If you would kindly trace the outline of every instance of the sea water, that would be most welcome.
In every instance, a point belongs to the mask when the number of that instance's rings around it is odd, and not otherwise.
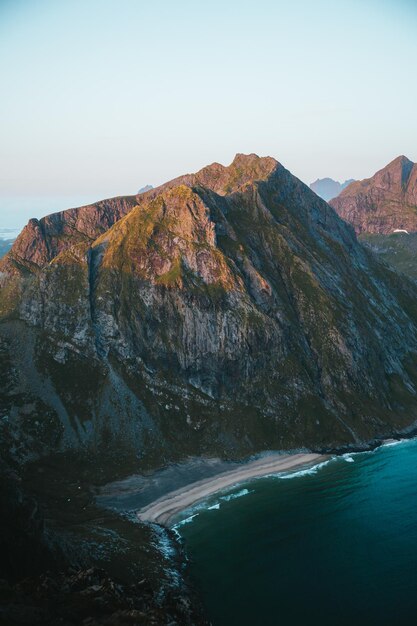
[[[371,452],[344,455],[312,469],[256,479],[211,498],[202,506],[185,514],[175,527],[184,542],[190,562],[190,573],[201,593],[213,626],[350,625],[417,625],[417,440],[391,445],[386,445]]]

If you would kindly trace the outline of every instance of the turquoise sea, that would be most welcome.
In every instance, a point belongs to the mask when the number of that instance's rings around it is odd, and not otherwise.
[[[202,594],[213,626],[350,625],[417,625],[417,440],[411,440],[381,447],[372,452],[344,455],[315,468],[281,476],[260,478],[215,496],[178,523],[176,529],[183,539],[190,561],[191,575]]]

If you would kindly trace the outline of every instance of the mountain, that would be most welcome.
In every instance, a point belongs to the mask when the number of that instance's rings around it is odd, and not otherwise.
[[[414,289],[380,266],[373,256],[358,243],[350,227],[340,220],[331,208],[272,158],[238,155],[228,168],[217,163],[137,196],[114,199],[29,222],[1,264],[0,330],[4,350],[3,375],[9,382],[6,413],[22,397],[27,408],[23,423],[18,410],[6,425],[10,435],[26,424],[17,453],[23,457],[82,447],[90,450],[123,448],[150,464],[155,456],[171,459],[191,454],[242,455],[267,448],[322,447],[365,441],[407,426],[415,420],[415,362]]]
[[[153,186],[151,185],[147,185],[139,189],[138,194],[144,193],[153,189]]]
[[[410,232],[417,231],[417,165],[404,156],[399,156],[371,178],[351,183],[338,197],[331,200],[330,204],[341,217],[353,225],[357,234],[366,233],[389,234],[398,229],[404,229]]]
[[[323,199],[327,201],[339,195],[347,186],[353,182],[353,179],[346,180],[343,184],[330,178],[324,178],[322,179],[318,179],[314,182],[310,184],[310,188],[319,196]]]

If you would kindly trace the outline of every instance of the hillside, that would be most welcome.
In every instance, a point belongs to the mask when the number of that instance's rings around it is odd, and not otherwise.
[[[417,279],[417,233],[408,233],[399,232],[387,235],[373,234],[364,234],[360,236],[360,241],[366,245],[383,260],[398,271],[414,279]]]

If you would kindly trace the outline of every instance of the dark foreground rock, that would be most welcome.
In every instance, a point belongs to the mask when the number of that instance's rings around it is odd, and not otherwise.
[[[54,485],[58,487],[57,465],[33,480],[7,468],[2,464],[0,502],[2,513],[0,519],[0,624],[6,626],[45,626],[59,624],[74,626],[154,624],[202,625],[206,623],[199,600],[186,579],[186,563],[182,549],[171,532],[158,527],[150,528],[129,519],[96,508],[89,492],[70,483],[69,473],[60,472],[59,491],[55,491]],[[71,506],[65,512],[64,502]],[[37,468],[31,468],[31,472],[37,474]]]
[[[82,624],[86,626],[107,625],[111,626],[176,624],[180,625],[189,624],[204,623],[202,619],[198,623],[196,615],[192,616],[190,601],[186,596],[172,603],[166,602],[157,606],[152,588],[146,579],[130,585],[125,585],[110,578],[104,570],[92,568],[85,570],[77,570],[69,569],[65,572],[48,572],[34,578],[27,578],[11,586],[4,580],[0,580],[0,623],[8,626],[17,625],[46,626],[60,624],[64,626],[74,626]]]

